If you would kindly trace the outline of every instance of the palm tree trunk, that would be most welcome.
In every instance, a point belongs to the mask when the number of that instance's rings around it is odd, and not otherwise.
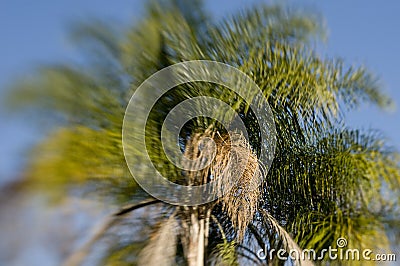
[[[199,219],[198,214],[193,212],[191,215],[189,230],[188,247],[187,258],[189,266],[203,266],[204,264],[204,219]]]
[[[189,210],[191,210],[189,222],[186,226],[186,233],[187,231],[186,239],[187,243],[186,248],[186,255],[187,261],[189,266],[203,266],[205,258],[205,251],[207,244],[208,231],[209,225],[209,217],[208,219],[209,212],[206,212],[206,215],[201,215],[203,210],[194,208]]]

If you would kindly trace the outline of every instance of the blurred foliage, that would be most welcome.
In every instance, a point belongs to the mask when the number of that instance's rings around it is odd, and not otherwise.
[[[398,231],[399,207],[399,156],[384,143],[383,138],[374,132],[349,129],[341,120],[345,113],[363,103],[370,103],[382,108],[392,105],[391,100],[383,93],[376,77],[364,67],[349,66],[341,59],[323,58],[314,52],[314,44],[325,37],[324,23],[318,15],[277,5],[255,7],[218,21],[212,20],[202,7],[201,1],[185,1],[173,0],[148,3],[146,15],[137,23],[123,30],[104,21],[94,21],[78,25],[72,32],[72,38],[83,48],[85,61],[78,65],[51,65],[40,70],[37,76],[16,85],[10,98],[15,108],[30,107],[50,114],[46,118],[59,120],[61,125],[33,150],[31,162],[25,173],[26,183],[30,186],[62,198],[73,188],[103,183],[103,194],[119,203],[129,201],[135,193],[140,193],[127,170],[122,151],[121,132],[124,110],[132,93],[147,77],[166,66],[187,60],[206,59],[227,63],[238,68],[251,77],[262,90],[272,109],[277,132],[277,146],[272,167],[266,176],[258,202],[259,208],[250,221],[244,239],[237,239],[238,231],[232,223],[233,214],[228,215],[219,203],[207,207],[215,219],[209,219],[208,245],[205,256],[212,265],[212,258],[232,264],[265,263],[256,257],[255,252],[268,244],[270,248],[292,247],[321,249],[336,245],[336,238],[346,237],[351,248],[387,248],[389,244],[385,229]],[[200,95],[216,96],[231,105],[244,119],[250,133],[250,143],[256,154],[259,149],[255,119],[245,101],[229,90],[208,84],[185,84],[173,90],[154,107],[147,126],[149,150],[155,163],[163,166],[159,171],[177,181],[181,173],[174,167],[170,167],[164,154],[159,148],[161,123],[170,109],[183,100]],[[125,241],[118,250],[110,245],[109,254],[104,254],[104,261],[111,262],[116,257],[123,264],[125,256],[132,264],[138,259],[131,253],[143,247],[142,241]],[[199,129],[214,125],[216,130],[221,130],[214,120],[196,121],[184,128],[183,140]],[[176,219],[177,232],[183,232],[186,218],[182,218],[187,211],[177,208],[178,214],[158,219]],[[176,262],[182,263],[185,259],[184,239],[177,239]],[[168,241],[151,242],[147,245],[169,245]]]

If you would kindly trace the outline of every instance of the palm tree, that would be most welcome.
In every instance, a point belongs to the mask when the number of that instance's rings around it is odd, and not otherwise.
[[[244,11],[218,22],[211,20],[199,1],[182,1],[176,0],[149,4],[144,18],[125,31],[101,21],[83,24],[74,29],[72,37],[86,49],[85,63],[79,65],[61,64],[42,68],[37,77],[16,86],[13,96],[19,106],[30,104],[41,110],[51,110],[51,116],[62,120],[61,125],[38,146],[26,172],[25,187],[47,192],[53,201],[77,189],[109,199],[123,206],[96,229],[86,244],[67,259],[67,264],[81,264],[100,242],[108,248],[98,257],[97,263],[153,265],[186,264],[191,265],[284,264],[272,250],[284,249],[287,253],[312,248],[318,253],[330,246],[336,248],[338,238],[347,238],[347,248],[390,248],[385,229],[398,230],[394,223],[399,216],[397,205],[400,174],[397,153],[391,150],[377,133],[350,129],[341,121],[344,113],[366,102],[384,108],[391,102],[382,92],[376,78],[364,67],[349,67],[340,59],[323,58],[313,51],[314,45],[325,34],[320,18],[312,13],[275,6],[262,6]],[[185,84],[172,89],[154,107],[146,126],[147,149],[159,171],[172,181],[183,184],[204,184],[226,167],[226,156],[230,153],[250,155],[248,161],[238,160],[230,169],[243,169],[243,175],[227,194],[213,202],[198,206],[175,206],[150,197],[140,189],[130,176],[122,153],[121,130],[125,107],[133,91],[151,74],[174,63],[198,59],[215,60],[236,67],[252,78],[262,90],[272,110],[277,134],[275,156],[268,173],[259,159],[261,146],[256,118],[246,102],[232,91],[214,84]],[[181,170],[170,164],[160,148],[161,122],[176,104],[199,95],[216,97],[231,105],[244,121],[249,135],[248,142],[239,135],[233,139],[227,138],[229,132],[211,118],[192,119],[181,131],[180,147],[188,158],[198,158],[198,145],[205,136],[213,139],[217,145],[216,159],[211,166],[197,173]],[[297,259],[292,263],[311,264],[312,259]],[[272,256],[260,256],[259,249]],[[142,151],[135,151],[139,159]],[[324,263],[331,259],[325,256]]]

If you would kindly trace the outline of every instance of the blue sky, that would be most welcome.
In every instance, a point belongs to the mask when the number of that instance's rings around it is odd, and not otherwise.
[[[398,13],[400,2],[396,1],[318,1],[287,1],[300,6],[304,6],[321,12],[325,18],[329,29],[328,42],[320,49],[324,55],[342,57],[350,64],[365,64],[380,77],[386,91],[398,104],[395,112],[385,112],[366,106],[348,115],[347,121],[352,127],[380,129],[396,148],[400,150],[400,125],[399,121],[400,93],[399,89],[400,75],[398,64],[400,57],[397,51],[400,41],[400,17]],[[78,19],[86,19],[90,17],[98,17],[123,23],[135,20],[143,11],[143,1],[121,0],[116,1],[94,0],[78,1],[80,0],[58,1],[44,0],[40,1],[14,0],[14,1],[0,1],[0,97],[3,97],[5,89],[12,81],[29,74],[39,64],[69,60],[75,58],[79,55],[67,38],[68,25]],[[0,184],[9,179],[21,169],[23,155],[29,146],[38,139],[38,129],[34,129],[32,124],[21,121],[17,121],[0,106]],[[232,0],[214,1],[208,0],[205,5],[217,18],[258,1]]]

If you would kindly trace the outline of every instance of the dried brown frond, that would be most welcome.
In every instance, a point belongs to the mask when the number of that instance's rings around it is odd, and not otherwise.
[[[244,234],[248,224],[253,219],[261,193],[260,187],[262,184],[262,172],[257,158],[243,134],[232,132],[221,135],[209,128],[205,132],[193,134],[191,138],[187,143],[185,153],[186,158],[193,159],[203,158],[203,161],[195,159],[193,165],[185,165],[188,167],[197,167],[201,162],[208,161],[212,162],[200,171],[186,171],[190,184],[203,184],[210,181],[216,182],[218,189],[226,192],[219,199],[237,231],[239,240],[243,239]],[[210,139],[214,141],[204,141]]]
[[[214,140],[215,133],[211,127],[200,133],[194,133],[191,137],[187,142],[185,148],[184,157],[191,161],[186,161],[183,164],[186,169],[193,169],[185,172],[186,174],[187,181],[189,185],[198,185],[207,183],[209,178],[210,168],[211,166],[209,162],[214,158],[216,152],[216,148]],[[201,168],[201,165],[206,165],[202,170]],[[199,171],[194,169],[201,169]]]

